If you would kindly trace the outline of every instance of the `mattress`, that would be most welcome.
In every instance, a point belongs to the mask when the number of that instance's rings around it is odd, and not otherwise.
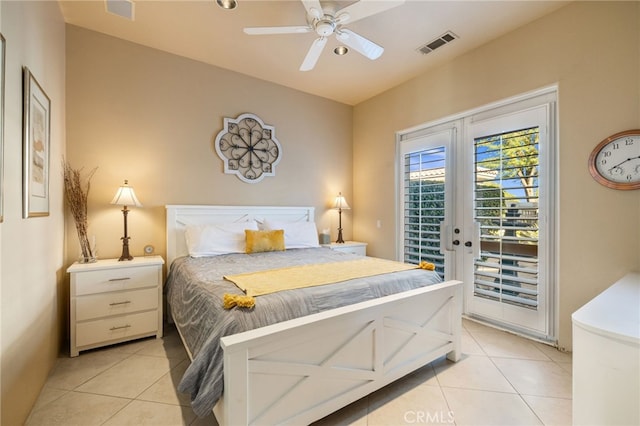
[[[170,312],[192,358],[192,362],[178,386],[178,391],[190,394],[193,411],[202,418],[210,413],[223,391],[223,352],[219,342],[222,337],[280,322],[441,282],[437,273],[420,269],[415,269],[296,290],[288,290],[257,297],[255,307],[251,309],[235,308],[228,310],[223,309],[223,294],[244,294],[233,283],[225,280],[223,276],[292,266],[355,260],[358,256],[325,248],[308,248],[274,252],[243,254],[230,254],[201,258],[182,257],[173,261],[165,286]]]

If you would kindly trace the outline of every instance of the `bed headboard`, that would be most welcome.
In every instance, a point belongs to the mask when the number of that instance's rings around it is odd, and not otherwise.
[[[184,234],[187,225],[200,225],[220,223],[241,222],[252,220],[261,221],[265,219],[292,222],[314,222],[314,207],[291,207],[269,206],[226,206],[204,205],[166,205],[166,231],[167,245],[166,249],[167,265],[170,266],[174,259],[188,254]]]

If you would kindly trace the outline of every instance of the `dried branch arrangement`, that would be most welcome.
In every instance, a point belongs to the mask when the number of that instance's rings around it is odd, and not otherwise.
[[[63,172],[65,193],[75,224],[82,254],[83,259],[95,259],[95,254],[91,246],[87,233],[88,229],[87,208],[87,201],[90,188],[90,181],[98,167],[92,169],[83,179],[82,174],[82,168],[78,169],[74,169],[67,161],[63,159]]]

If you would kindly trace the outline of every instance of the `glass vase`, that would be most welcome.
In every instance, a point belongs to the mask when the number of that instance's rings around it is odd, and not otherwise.
[[[96,242],[95,236],[84,236],[84,238],[81,237],[79,255],[78,259],[78,263],[84,264],[89,263],[93,263],[97,261],[97,257]]]

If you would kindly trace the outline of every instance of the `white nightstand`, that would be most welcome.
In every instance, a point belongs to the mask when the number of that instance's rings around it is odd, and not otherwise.
[[[328,247],[333,250],[364,256],[366,256],[367,243],[352,241],[347,241],[344,243],[333,243],[323,246]]]
[[[70,275],[70,353],[72,357],[78,356],[80,351],[125,341],[154,335],[158,338],[162,338],[162,267],[164,260],[159,256],[137,257],[130,261],[119,261],[115,259],[98,260],[96,263],[82,264],[75,263],[66,270]]]

